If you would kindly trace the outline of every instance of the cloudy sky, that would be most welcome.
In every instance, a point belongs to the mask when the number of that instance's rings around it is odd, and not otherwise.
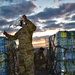
[[[20,29],[20,27],[11,26],[9,29],[9,25],[11,25],[19,22],[16,20],[19,19],[20,16],[24,14],[28,16],[26,17],[31,20],[37,27],[37,28],[33,35],[33,38],[35,46],[39,43],[39,45],[43,44],[45,42],[45,38],[44,40],[43,37],[46,38],[60,30],[68,30],[75,29],[75,0],[0,0],[0,34],[1,36],[4,30],[5,30],[9,33],[15,32],[14,33]],[[41,41],[43,42],[38,42]]]

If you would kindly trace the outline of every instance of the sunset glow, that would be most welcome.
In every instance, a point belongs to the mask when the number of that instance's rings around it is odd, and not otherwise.
[[[36,30],[36,32],[35,30],[32,37],[33,42],[32,43],[34,47],[44,46],[45,48],[46,44],[46,39],[48,39],[48,37],[52,35],[57,33],[59,31],[64,30],[62,31],[66,30],[70,30],[74,29],[75,31],[75,0],[0,0],[0,35],[3,36],[4,36],[3,33],[3,31],[5,31],[12,35],[14,35],[20,28],[20,26],[16,27],[16,25],[19,25],[19,20],[24,13],[27,17],[27,19],[28,19],[33,22],[36,26],[37,27]],[[16,40],[17,44],[19,43]],[[9,26],[12,25],[11,27]]]

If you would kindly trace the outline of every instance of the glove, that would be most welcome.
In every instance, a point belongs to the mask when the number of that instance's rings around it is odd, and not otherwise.
[[[5,35],[7,35],[7,32],[5,31],[2,33]]]

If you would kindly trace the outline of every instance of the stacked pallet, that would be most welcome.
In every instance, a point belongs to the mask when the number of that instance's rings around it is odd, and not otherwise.
[[[75,31],[59,31],[59,32],[52,36],[50,36],[50,41],[52,45],[53,48],[52,48],[55,53],[56,60],[57,64],[56,62],[56,69],[58,73],[59,71],[60,75],[73,75],[73,74],[75,71]]]
[[[15,47],[14,48],[14,44],[15,42],[11,40],[8,40],[6,37],[0,36],[0,75],[12,75],[14,68],[14,59],[12,54]]]

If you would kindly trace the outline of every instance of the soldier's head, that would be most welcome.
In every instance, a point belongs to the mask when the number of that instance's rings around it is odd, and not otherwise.
[[[22,18],[27,19],[26,15],[22,15]]]
[[[25,20],[23,21],[27,20],[27,19],[26,15],[22,15],[22,20]]]
[[[43,46],[42,48],[41,46],[39,49],[39,52],[43,52],[44,50]]]
[[[22,19],[20,20],[20,24],[21,28],[25,23],[25,19],[26,21],[27,19],[26,15],[22,15]]]

